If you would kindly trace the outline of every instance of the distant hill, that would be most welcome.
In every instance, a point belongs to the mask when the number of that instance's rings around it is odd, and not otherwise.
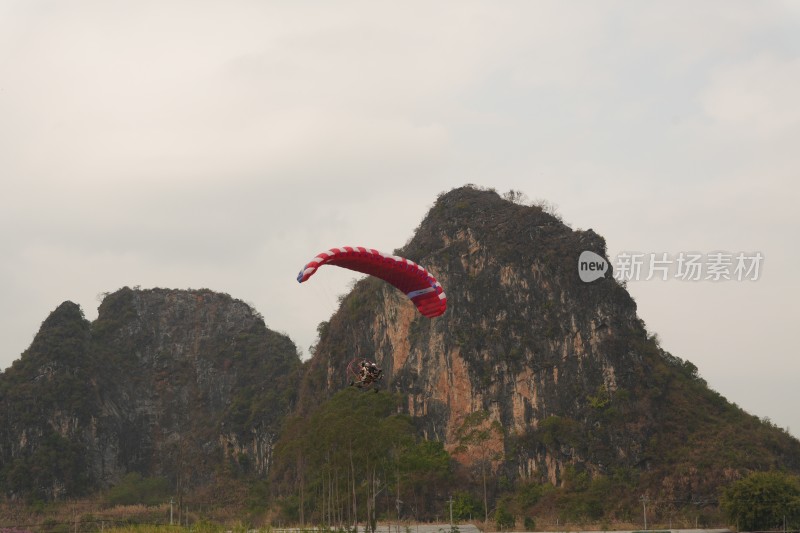
[[[177,492],[208,483],[229,470],[266,475],[277,430],[290,404],[294,388],[288,385],[301,364],[293,341],[266,328],[261,317],[243,302],[208,290],[186,291],[160,289],[140,290],[125,288],[104,297],[97,320],[88,323],[78,305],[65,301],[45,320],[30,347],[0,378],[0,489],[11,498],[54,499],[84,495],[114,485],[128,472],[167,479]]]

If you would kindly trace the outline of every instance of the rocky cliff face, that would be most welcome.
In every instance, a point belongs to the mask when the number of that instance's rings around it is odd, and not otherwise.
[[[756,426],[760,423],[708,389],[691,364],[662,351],[636,314],[636,305],[624,288],[608,276],[588,284],[580,280],[577,267],[579,254],[587,249],[605,257],[605,241],[591,230],[575,231],[538,207],[517,205],[492,192],[466,187],[441,195],[408,244],[396,252],[425,266],[440,280],[448,296],[448,312],[432,320],[420,316],[402,294],[376,279],[361,279],[329,322],[320,326],[320,338],[306,376],[303,405],[307,408],[345,386],[347,361],[354,356],[374,357],[386,371],[388,387],[406,397],[408,410],[426,437],[444,441],[452,452],[459,443],[459,431],[470,412],[487,412],[484,428],[499,428],[489,440],[457,456],[465,464],[488,456],[508,477],[562,483],[565,469],[576,468],[591,475],[625,471],[644,472],[650,485],[674,495],[710,491],[719,478],[766,465],[745,452],[750,445],[734,437],[729,425]],[[757,437],[781,442],[767,461],[800,468],[799,442],[773,428],[765,428],[772,435]],[[717,462],[701,476],[686,474],[698,455],[715,454],[713,441],[725,433],[732,456],[727,466]],[[705,420],[702,435],[698,419]]]
[[[4,490],[11,495],[32,495],[45,498],[73,495],[110,485],[129,471],[169,478],[179,490],[207,482],[226,468],[265,474],[279,424],[289,407],[292,391],[287,382],[301,365],[294,345],[288,338],[267,329],[261,317],[243,302],[211,291],[133,290],[126,288],[107,296],[101,304],[96,322],[88,323],[77,305],[66,301],[47,318],[29,349],[0,378],[0,410],[4,419],[0,432],[0,471]]]

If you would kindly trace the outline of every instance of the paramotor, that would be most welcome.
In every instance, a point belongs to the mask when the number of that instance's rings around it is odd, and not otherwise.
[[[375,363],[367,359],[361,358],[354,358],[349,363],[347,369],[350,385],[360,388],[365,388],[382,380],[383,372]],[[376,385],[375,389],[376,393],[378,389]]]

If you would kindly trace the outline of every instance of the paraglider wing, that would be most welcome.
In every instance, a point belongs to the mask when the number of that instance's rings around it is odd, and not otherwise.
[[[422,315],[431,318],[441,315],[446,310],[447,304],[446,296],[439,282],[423,267],[408,259],[383,253],[369,248],[349,247],[333,248],[319,254],[304,266],[297,278],[298,282],[302,283],[309,279],[321,265],[334,265],[377,277],[393,285],[409,297]]]

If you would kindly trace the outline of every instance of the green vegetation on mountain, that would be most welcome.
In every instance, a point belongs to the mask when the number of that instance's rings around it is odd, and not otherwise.
[[[28,500],[47,499],[51,491],[57,494],[84,495],[91,489],[88,451],[80,443],[65,437],[58,426],[48,422],[53,412],[69,415],[64,424],[77,424],[90,418],[93,404],[93,388],[89,385],[93,376],[92,361],[87,355],[89,336],[89,325],[78,306],[71,302],[64,302],[44,322],[29,349],[0,376],[0,404],[3,414],[3,422],[0,426],[0,490],[24,495]],[[13,433],[20,428],[22,432],[16,440]]]
[[[276,459],[273,474],[273,486],[283,521],[319,524],[326,526],[368,522],[373,525],[378,518],[397,517],[397,498],[404,502],[403,513],[423,518],[436,510],[430,507],[440,499],[448,484],[451,471],[450,458],[440,442],[419,440],[410,417],[399,412],[399,397],[383,392],[376,394],[362,392],[356,389],[344,389],[308,416],[291,418],[276,449]],[[398,497],[388,499],[390,493]]]
[[[120,505],[131,505],[140,504],[154,506],[168,500],[173,492],[168,480],[158,477],[144,477],[140,474],[136,472],[127,473],[124,478],[107,492],[105,498],[109,506]]]
[[[796,530],[800,525],[800,477],[777,471],[767,471],[765,472],[754,472],[726,487],[722,496],[722,506],[731,522],[739,531]]]

